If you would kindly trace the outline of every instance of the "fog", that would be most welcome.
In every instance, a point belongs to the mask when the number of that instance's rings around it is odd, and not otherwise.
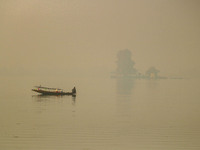
[[[132,58],[138,71],[145,72],[149,67],[154,66],[160,70],[160,74],[166,76],[173,76],[196,77],[200,76],[200,16],[200,2],[196,0],[108,0],[20,0],[0,0],[0,7],[0,76],[7,76],[11,75],[18,76],[53,75],[71,76],[108,75],[117,68],[117,54],[120,50],[129,49],[132,53]]]

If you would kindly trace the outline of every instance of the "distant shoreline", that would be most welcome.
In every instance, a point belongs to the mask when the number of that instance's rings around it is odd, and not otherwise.
[[[132,79],[185,79],[182,77],[165,77],[161,76],[155,77],[152,78],[148,76],[144,76],[130,75],[111,75],[111,78],[125,78],[129,79],[127,78]]]

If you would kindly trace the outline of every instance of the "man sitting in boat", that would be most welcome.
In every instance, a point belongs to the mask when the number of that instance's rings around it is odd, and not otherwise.
[[[72,89],[72,93],[76,93],[76,89],[75,87]]]

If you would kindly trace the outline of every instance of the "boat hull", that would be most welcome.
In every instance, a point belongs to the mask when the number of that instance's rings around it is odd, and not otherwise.
[[[76,96],[76,93],[70,92],[55,92],[42,90],[32,89],[32,91],[45,95],[71,95]]]

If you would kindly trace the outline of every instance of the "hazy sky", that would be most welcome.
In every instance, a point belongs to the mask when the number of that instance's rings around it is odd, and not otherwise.
[[[132,58],[136,63],[135,68],[143,72],[153,65],[160,70],[163,75],[187,75],[191,73],[196,76],[200,74],[200,0],[0,0],[0,74],[17,73],[31,75],[34,71],[42,74],[55,72],[55,70],[61,74],[66,72],[84,74],[91,72],[110,72],[116,69],[116,56],[119,50],[128,49],[132,51]]]

